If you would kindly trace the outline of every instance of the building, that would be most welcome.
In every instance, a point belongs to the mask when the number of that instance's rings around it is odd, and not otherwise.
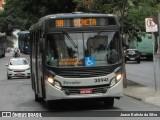
[[[4,10],[3,9],[5,3],[4,0],[0,0],[0,10]]]

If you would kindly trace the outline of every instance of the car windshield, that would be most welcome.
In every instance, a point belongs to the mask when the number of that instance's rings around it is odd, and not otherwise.
[[[27,60],[23,59],[13,59],[11,60],[10,61],[10,65],[27,65],[28,64]]]
[[[136,50],[129,50],[128,49],[127,54],[137,54],[139,52]]]
[[[117,32],[89,32],[84,33],[55,33],[49,34],[47,35],[46,50],[46,64],[50,66],[59,67],[70,67],[89,66],[105,66],[111,64],[116,64],[120,62],[121,60],[121,51],[119,33]]]

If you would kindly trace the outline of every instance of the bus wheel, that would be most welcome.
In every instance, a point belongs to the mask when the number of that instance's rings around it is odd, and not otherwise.
[[[47,109],[55,109],[60,108],[61,103],[62,105],[61,101],[57,100],[48,100],[50,101],[46,101],[46,105]]]
[[[113,107],[114,103],[114,98],[108,98],[104,100],[104,106],[107,107]]]
[[[46,105],[47,109],[51,109],[53,104],[52,101],[46,101]]]
[[[127,88],[128,84],[128,82],[126,78],[126,73],[124,74],[123,83],[123,88]]]
[[[35,100],[36,102],[40,102],[41,100],[41,99],[35,92]]]

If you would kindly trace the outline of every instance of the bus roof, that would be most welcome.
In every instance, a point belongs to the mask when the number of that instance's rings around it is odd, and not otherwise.
[[[53,14],[45,16],[39,19],[39,21],[31,26],[30,25],[29,31],[31,31],[38,28],[39,29],[42,24],[47,21],[53,19],[69,19],[76,18],[74,19],[79,18],[110,18],[110,17],[115,19],[116,25],[120,26],[118,19],[118,17],[116,15],[112,14],[108,14],[92,13],[88,13],[78,12],[75,12],[71,13],[67,13]],[[48,25],[48,22],[47,23]]]
[[[110,14],[106,14],[92,13],[88,13],[78,12],[75,12],[71,13],[67,13],[53,14],[45,16],[39,19],[39,20],[51,18],[72,18],[87,17],[116,17],[116,15]]]
[[[21,31],[16,34],[19,36],[25,36],[29,35],[29,31]]]

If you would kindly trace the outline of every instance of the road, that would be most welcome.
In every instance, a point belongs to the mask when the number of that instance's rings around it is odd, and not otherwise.
[[[130,80],[131,80],[142,85],[147,86],[154,88],[155,88],[155,82],[158,89],[160,89],[160,57],[155,57],[155,62],[151,61],[142,60],[140,64],[138,64],[135,62],[128,62],[126,63],[126,67],[127,79]]]
[[[56,108],[48,109],[46,108],[44,102],[38,103],[34,101],[34,96],[33,92],[31,88],[31,84],[30,79],[15,79],[7,80],[6,69],[7,71],[7,66],[5,66],[5,65],[12,56],[10,56],[12,55],[7,53],[5,58],[0,58],[0,69],[1,67],[0,76],[1,74],[0,81],[0,96],[1,94],[0,101],[0,111],[46,111],[52,114],[52,116],[80,116],[91,116],[89,117],[96,116],[104,116],[110,111],[147,111],[160,111],[160,107],[154,105],[148,104],[138,100],[125,96],[121,99],[119,100],[115,100],[115,102],[114,107],[110,108],[105,108],[103,107],[103,103],[99,102],[88,101],[73,101],[75,102],[70,101],[64,102],[60,104],[57,105]],[[152,62],[140,62],[142,63],[137,66],[141,65],[141,67],[146,67],[146,65],[152,66]],[[29,55],[21,55],[21,57],[25,57],[29,59]],[[127,67],[132,66],[132,64],[128,64]],[[134,64],[135,67],[138,64]]]

